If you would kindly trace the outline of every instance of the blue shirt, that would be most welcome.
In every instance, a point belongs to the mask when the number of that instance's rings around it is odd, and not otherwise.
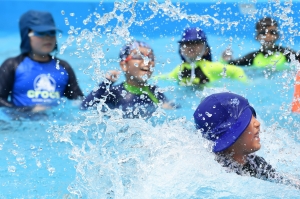
[[[1,66],[0,71],[0,106],[13,107],[31,107],[37,105],[50,106],[57,105],[60,98],[64,96],[70,99],[76,99],[84,95],[78,85],[74,72],[68,63],[62,60],[59,60],[55,58],[47,62],[41,62],[35,61],[26,55],[20,55],[16,57],[7,59]]]

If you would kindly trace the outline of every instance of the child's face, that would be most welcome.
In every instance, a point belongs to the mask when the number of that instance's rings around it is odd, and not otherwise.
[[[56,43],[56,38],[55,36],[51,36],[47,35],[43,37],[34,36],[30,36],[30,42],[33,53],[40,55],[47,55],[51,52],[52,52],[55,47]]]
[[[197,60],[201,59],[203,55],[204,55],[206,50],[205,51],[206,45],[203,43],[200,42],[196,43],[182,43],[180,44],[180,48],[182,56],[191,60]]]
[[[153,72],[153,68],[155,64],[154,61],[154,55],[150,48],[140,47],[138,48],[140,49],[131,51],[131,53],[127,58],[125,61],[120,61],[120,65],[122,69],[125,73],[127,82],[133,85],[139,85],[145,83],[151,76]]]
[[[261,29],[257,30],[257,40],[260,41],[261,44],[268,47],[268,46],[272,46],[278,38],[279,36],[277,28],[277,26],[270,26],[264,29]]]
[[[253,115],[250,123],[246,129],[236,142],[230,147],[232,153],[233,151],[236,153],[246,155],[254,152],[260,149],[261,146],[260,141],[259,135],[260,131],[260,123]]]

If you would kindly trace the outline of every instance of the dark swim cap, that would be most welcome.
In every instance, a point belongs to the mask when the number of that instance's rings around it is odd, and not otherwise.
[[[31,51],[30,40],[28,36],[29,31],[32,30],[38,32],[44,32],[53,30],[60,31],[55,25],[54,20],[52,16],[49,12],[38,11],[34,10],[29,10],[21,16],[19,23],[20,34],[21,36],[21,45],[20,45],[22,54],[23,53],[27,53]]]
[[[213,94],[207,97],[200,103],[198,107],[194,113],[194,119],[196,124],[196,128],[199,129],[205,138],[214,142],[213,152],[218,152],[222,151],[226,149],[236,142],[248,126],[252,118],[252,115],[256,116],[255,110],[249,104],[248,100],[241,96],[236,94],[230,93],[224,92],[226,93],[219,93]]]
[[[204,31],[197,27],[191,27],[186,29],[185,28],[183,35],[182,34],[182,38],[179,42],[178,40],[179,43],[189,42],[193,42],[198,41],[207,42],[207,38]]]

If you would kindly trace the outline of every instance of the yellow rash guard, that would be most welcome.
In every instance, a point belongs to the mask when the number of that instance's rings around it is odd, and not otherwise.
[[[200,60],[200,61],[195,62],[195,78],[191,80],[191,76],[192,68],[191,64],[187,63],[184,63],[176,67],[173,71],[168,74],[164,75],[161,75],[155,78],[162,79],[174,79],[180,82],[178,83],[183,85],[190,84],[203,84],[207,82],[211,82],[216,81],[224,77],[234,79],[242,82],[246,82],[247,81],[247,77],[242,68],[232,65],[226,64],[219,62],[213,62],[204,60]]]
[[[253,66],[260,68],[267,67],[271,67],[276,66],[276,70],[282,70],[287,69],[286,65],[284,64],[288,62],[287,61],[286,57],[280,52],[281,53],[276,53],[267,57],[264,56],[263,53],[261,53],[257,54],[253,61]]]

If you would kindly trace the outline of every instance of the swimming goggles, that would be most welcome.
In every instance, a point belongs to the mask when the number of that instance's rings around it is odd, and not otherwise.
[[[272,35],[278,35],[279,34],[277,30],[263,30],[261,31],[257,34],[262,35],[266,35],[268,33]]]
[[[144,53],[139,53],[137,54],[131,54],[124,60],[127,61],[128,61],[132,59],[135,60],[143,60],[148,59],[150,61],[154,61],[155,58],[153,54],[152,53],[147,55],[142,54]]]
[[[39,32],[34,31],[29,33],[28,36],[30,37],[34,36],[41,37],[49,36],[52,37],[56,36],[56,31],[54,30],[51,31]]]

